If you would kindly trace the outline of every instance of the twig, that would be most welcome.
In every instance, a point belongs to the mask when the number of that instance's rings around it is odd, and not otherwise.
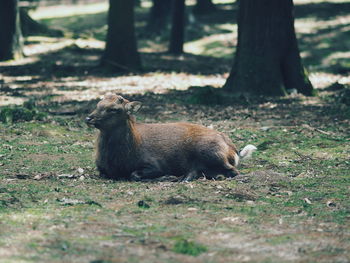
[[[327,132],[317,128],[313,127],[309,126],[311,125],[306,124],[302,124],[302,127],[306,128],[310,130],[319,132],[326,135],[332,135],[332,134],[331,132]]]
[[[305,160],[306,159],[311,160],[315,160],[313,158],[307,155],[304,155],[296,151],[294,151],[296,155],[300,156],[298,157]]]

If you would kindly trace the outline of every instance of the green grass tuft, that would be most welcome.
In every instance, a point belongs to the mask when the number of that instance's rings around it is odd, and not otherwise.
[[[44,120],[47,116],[47,114],[43,112],[38,111],[33,103],[28,102],[21,106],[10,106],[2,107],[0,110],[0,122],[7,123],[13,123],[21,121],[42,120]]]
[[[201,244],[196,243],[192,241],[189,241],[185,239],[179,239],[175,244],[173,248],[173,251],[177,253],[189,255],[193,256],[197,256],[207,251],[208,250],[207,247]]]

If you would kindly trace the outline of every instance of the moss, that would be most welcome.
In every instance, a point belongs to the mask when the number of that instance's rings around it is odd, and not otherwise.
[[[0,110],[0,121],[4,123],[13,123],[21,121],[42,120],[44,120],[47,116],[47,114],[36,109],[35,104],[33,101],[28,101],[23,104],[23,106],[10,106],[2,107]]]
[[[189,241],[185,239],[179,239],[175,244],[172,250],[177,253],[179,253],[193,256],[197,256],[207,251],[209,249],[203,245],[196,243],[192,241]]]

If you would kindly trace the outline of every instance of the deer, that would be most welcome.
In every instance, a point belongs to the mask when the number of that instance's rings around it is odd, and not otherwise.
[[[228,136],[223,133],[197,124],[185,122],[163,123],[138,123],[134,116],[142,106],[140,101],[130,101],[117,94],[106,94],[93,111],[85,120],[87,124],[98,129],[95,163],[101,176],[118,180],[133,180],[138,181],[155,179],[164,176],[174,176],[185,182],[197,179],[203,175],[207,178],[214,179],[222,175],[226,178],[232,178],[240,174],[237,168],[240,161],[249,158],[257,148],[252,145],[247,145],[239,152]]]

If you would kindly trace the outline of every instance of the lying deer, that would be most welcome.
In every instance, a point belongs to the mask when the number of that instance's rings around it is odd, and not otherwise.
[[[214,178],[219,175],[227,177],[233,177],[239,174],[236,168],[240,159],[248,158],[257,147],[249,144],[239,152],[228,137],[223,133],[195,124],[179,122],[175,123],[155,124],[137,123],[132,115],[141,108],[141,103],[137,101],[131,102],[118,95],[108,94],[98,103],[96,108],[86,119],[87,124],[95,126],[99,131],[97,145],[96,165],[101,175],[115,179],[126,179],[139,180],[156,178],[167,175],[181,177],[185,181],[190,181],[204,175],[208,178]]]

